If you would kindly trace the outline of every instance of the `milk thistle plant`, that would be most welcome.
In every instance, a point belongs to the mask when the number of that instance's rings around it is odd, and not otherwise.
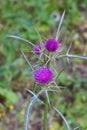
[[[22,54],[32,71],[32,75],[34,82],[34,91],[28,90],[27,90],[31,95],[32,93],[32,98],[30,99],[26,109],[25,115],[25,119],[24,130],[29,130],[29,122],[32,109],[36,102],[40,102],[45,105],[44,111],[43,128],[43,130],[46,130],[47,122],[47,118],[48,108],[50,107],[60,115],[60,116],[64,121],[67,127],[67,130],[72,130],[72,128],[70,127],[68,122],[60,111],[55,107],[51,105],[49,96],[48,92],[58,92],[60,91],[62,87],[60,86],[58,86],[58,84],[56,80],[60,74],[60,72],[57,72],[56,65],[56,60],[62,58],[66,57],[68,64],[71,57],[72,58],[77,58],[86,59],[87,61],[87,57],[85,56],[72,55],[70,54],[69,53],[71,47],[71,43],[66,54],[62,54],[62,52],[64,48],[58,41],[61,30],[61,26],[64,18],[65,12],[66,11],[64,11],[61,17],[59,25],[57,31],[56,36],[54,39],[53,37],[48,39],[43,43],[43,42],[40,35],[38,31],[37,32],[40,42],[39,44],[35,45],[31,42],[27,40],[17,36],[10,35],[7,37],[14,38],[15,38],[28,43],[34,48],[31,51],[33,54],[37,59],[35,65],[31,65],[30,61],[28,60],[26,56],[22,50],[21,51]],[[40,99],[40,97],[43,93],[45,96],[45,101]],[[39,90],[37,93],[35,90],[39,85]],[[79,128],[74,128],[74,130],[78,129]]]

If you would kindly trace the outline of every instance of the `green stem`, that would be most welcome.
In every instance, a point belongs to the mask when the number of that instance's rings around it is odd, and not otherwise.
[[[46,97],[45,102],[45,106],[44,115],[43,126],[43,130],[46,130],[47,123],[47,119],[48,109],[48,101]]]

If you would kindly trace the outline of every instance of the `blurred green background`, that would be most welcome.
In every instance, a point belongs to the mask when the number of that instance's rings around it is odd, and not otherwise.
[[[30,56],[29,50],[30,51],[32,47],[30,45],[16,39],[8,38],[9,34],[19,36],[32,42],[37,45],[39,42],[38,36],[35,30],[35,27],[39,31],[43,40],[50,37],[54,37],[56,33],[59,21],[62,14],[65,9],[66,12],[65,17],[63,22],[61,36],[60,41],[66,43],[67,48],[72,41],[73,43],[70,53],[75,54],[83,55],[87,55],[87,0],[59,0],[61,1],[55,0],[0,0],[0,118],[2,119],[0,125],[1,126],[0,130],[16,130],[14,129],[23,130],[24,114],[25,107],[23,105],[27,95],[25,91],[25,88],[31,89],[32,84],[31,77],[31,71],[28,66],[24,60],[22,55],[18,49],[22,49],[29,58]],[[61,110],[61,111],[66,117],[72,127],[73,128],[77,126],[81,126],[85,130],[87,129],[87,72],[87,61],[76,59],[71,62],[72,68],[66,68],[65,72],[62,73],[58,79],[58,84],[67,87],[62,91],[62,95],[54,95],[54,101],[58,98],[59,102],[56,107]],[[57,117],[54,121],[49,128],[50,130],[54,130],[58,129],[63,130],[67,130],[64,124],[61,119]],[[19,125],[16,127],[11,127],[11,117],[13,120],[13,126]]]

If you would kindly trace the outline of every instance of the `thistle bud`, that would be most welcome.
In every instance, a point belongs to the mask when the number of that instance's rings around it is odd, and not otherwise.
[[[33,50],[33,53],[36,54],[40,54],[41,46],[39,43],[38,46],[37,44]]]

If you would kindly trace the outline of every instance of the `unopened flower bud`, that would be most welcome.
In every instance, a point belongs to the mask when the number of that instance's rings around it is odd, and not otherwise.
[[[41,45],[39,43],[38,46],[37,44],[33,50],[33,53],[38,54],[40,54],[41,49]]]

